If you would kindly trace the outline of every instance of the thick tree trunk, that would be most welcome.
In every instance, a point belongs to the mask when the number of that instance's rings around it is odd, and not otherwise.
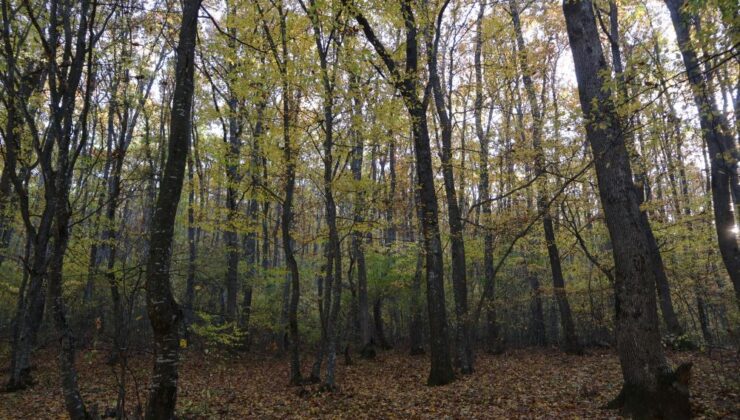
[[[382,313],[383,312],[382,307],[383,297],[379,297],[375,299],[373,306],[373,322],[375,331],[374,333],[377,344],[381,349],[386,350],[392,349],[392,347],[389,343],[386,337]]]
[[[11,348],[10,376],[6,385],[8,391],[22,390],[32,385],[33,381],[31,374],[30,360],[33,347],[36,341],[37,334],[42,322],[45,303],[45,291],[44,286],[46,258],[46,245],[40,257],[35,249],[38,242],[34,242],[34,263],[31,269],[25,295],[20,295],[14,326],[13,342]]]
[[[87,419],[88,415],[79,390],[75,360],[75,341],[67,321],[62,290],[63,284],[63,275],[64,255],[67,248],[69,237],[69,221],[70,211],[67,200],[57,200],[54,233],[54,243],[52,247],[48,274],[49,288],[49,295],[55,328],[59,336],[60,347],[59,360],[60,374],[65,404],[67,412],[71,419]],[[57,189],[65,198],[68,194],[68,187],[63,185],[69,182],[60,178],[57,182]]]
[[[727,271],[733,283],[737,303],[740,307],[740,251],[737,234],[735,230],[735,219],[732,202],[732,185],[737,183],[738,160],[739,156],[737,146],[726,117],[717,107],[714,94],[709,85],[711,74],[702,74],[696,51],[690,38],[690,23],[694,15],[687,9],[685,0],[665,0],[671,16],[679,48],[681,52],[699,116],[703,137],[709,150],[711,178],[712,201],[714,210],[714,221],[720,252]]]
[[[170,271],[175,221],[181,193],[190,142],[192,121],[191,116],[194,87],[194,69],[195,41],[197,33],[197,18],[201,0],[184,0],[175,68],[175,84],[168,145],[168,154],[152,220],[149,247],[149,255],[146,272],[147,309],[154,335],[155,357],[151,384],[146,411],[146,419],[170,419],[174,417],[177,392],[179,347],[179,330],[182,313],[172,293],[170,282]]]
[[[18,197],[27,237],[27,251],[32,251],[32,256],[23,275],[28,277],[28,282],[18,295],[17,309],[13,325],[13,340],[11,346],[10,375],[5,389],[11,391],[25,389],[33,384],[30,369],[30,357],[42,319],[45,305],[44,286],[47,264],[47,253],[53,219],[53,199],[46,197],[46,204],[37,226],[32,224],[29,208],[29,196],[26,179],[20,179],[17,172],[18,154],[21,147],[21,139],[18,135],[22,122],[20,115],[20,101],[27,95],[22,95],[21,91],[34,88],[22,85],[17,89],[15,54],[10,34],[11,22],[9,4],[2,1],[3,41],[5,63],[4,86],[7,91],[8,102],[6,113],[4,163],[1,182],[8,183],[7,187],[3,184],[0,199],[0,219],[6,216],[11,183]],[[10,223],[10,218],[7,218],[5,223]]]
[[[641,210],[641,221],[645,224],[651,260],[651,265],[656,278],[656,288],[664,321],[669,332],[676,337],[683,335],[683,329],[679,322],[673,306],[668,280],[665,272],[665,268],[655,236],[649,226],[648,214],[646,210]],[[610,47],[614,71],[617,81],[618,104],[621,104],[629,99],[627,84],[625,80],[619,39],[618,7],[615,1],[611,0],[609,4],[610,32]],[[631,147],[632,164],[636,169],[634,178],[638,192],[638,196],[640,207],[647,200],[646,191],[642,183],[647,182],[647,175],[643,166],[639,163],[640,157],[635,146],[628,144],[628,151]],[[656,50],[656,57],[659,61],[660,53]],[[674,173],[669,170],[669,177]],[[629,118],[624,122],[630,124]],[[629,129],[625,135],[629,135]]]
[[[418,189],[414,188],[413,195],[413,203],[416,216],[416,225],[419,233],[416,242],[418,247],[416,264],[414,276],[411,287],[410,305],[411,317],[409,325],[410,330],[409,334],[410,338],[410,355],[421,355],[425,353],[423,342],[422,320],[421,289],[422,280],[424,273],[424,262],[422,228],[423,210],[419,201],[419,193]],[[412,229],[411,241],[414,241]],[[415,181],[412,185],[416,185]]]
[[[673,373],[666,360],[661,343],[656,298],[653,292],[656,280],[649,255],[649,245],[646,233],[647,228],[641,219],[638,194],[634,185],[622,125],[614,106],[609,88],[608,71],[600,42],[591,0],[564,0],[563,7],[577,77],[581,106],[586,123],[586,135],[593,152],[600,196],[613,248],[615,272],[616,339],[624,381],[622,392],[612,405],[620,407],[624,415],[639,417],[689,418],[690,414],[688,395],[688,367]]]
[[[238,100],[234,92],[235,86],[228,86],[228,98],[227,102],[228,110],[228,132],[224,137],[227,149],[225,158],[226,166],[226,206],[227,214],[223,234],[226,251],[226,270],[225,285],[226,293],[225,322],[236,323],[237,303],[237,297],[239,285],[239,274],[238,270],[240,254],[240,250],[236,222],[239,204],[238,190],[241,179],[241,175],[238,169],[240,162],[241,141],[242,125],[240,119],[240,112]],[[230,25],[228,29],[229,37],[227,43],[231,54],[235,56],[233,60],[228,60],[226,71],[230,77],[234,77],[236,73],[236,57],[237,51],[236,44],[237,34],[235,25]],[[236,19],[236,5],[232,2],[227,2],[227,13],[232,19]]]
[[[12,224],[12,218],[10,217],[10,213],[12,201],[12,185],[10,172],[11,166],[4,164],[2,172],[0,175],[0,264],[1,266],[6,257],[7,248],[13,233]]]
[[[542,298],[542,290],[539,279],[536,273],[531,272],[525,260],[523,269],[525,277],[529,284],[531,289],[530,306],[529,340],[532,345],[542,347],[547,344],[546,339],[544,312]]]
[[[409,324],[410,350],[410,355],[420,355],[425,353],[423,344],[422,321],[422,308],[420,300],[421,285],[424,267],[424,260],[422,252],[418,252],[415,273],[412,282],[410,303],[411,315],[411,319]]]
[[[420,186],[420,201],[424,214],[422,222],[426,263],[427,300],[430,328],[431,369],[428,381],[428,385],[444,385],[454,380],[454,373],[450,362],[449,337],[444,295],[443,268],[442,248],[438,223],[438,212],[434,182],[434,178],[425,109],[413,106],[410,110],[413,126],[417,175]]]

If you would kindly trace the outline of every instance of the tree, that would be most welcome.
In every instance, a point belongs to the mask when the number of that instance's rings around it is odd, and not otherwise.
[[[426,261],[427,300],[431,335],[431,364],[429,377],[427,383],[431,385],[443,385],[454,381],[454,375],[450,359],[447,319],[444,298],[442,249],[438,221],[438,207],[435,189],[426,112],[428,107],[429,93],[426,89],[423,96],[419,97],[418,62],[418,32],[411,3],[405,0],[400,3],[405,31],[405,69],[401,70],[398,64],[387,51],[384,45],[376,35],[368,20],[355,7],[350,9],[367,39],[383,62],[389,74],[390,81],[402,96],[412,123],[412,133],[416,163],[416,172],[421,204],[424,216],[422,223]]]
[[[200,0],[185,0],[183,5],[175,68],[175,82],[166,161],[150,229],[149,254],[146,269],[146,284],[147,310],[154,335],[155,357],[152,380],[146,411],[146,419],[166,419],[173,418],[177,393],[179,347],[179,329],[182,318],[181,310],[173,295],[170,283],[170,272],[175,222],[182,189],[191,136],[193,95],[194,89],[194,62],[198,12],[200,8]]]
[[[612,244],[615,267],[615,282],[616,338],[624,382],[620,395],[612,403],[612,407],[620,407],[623,414],[643,418],[657,416],[675,418],[690,418],[688,398],[688,373],[690,365],[680,367],[675,373],[670,369],[662,347],[658,322],[656,298],[653,292],[656,279],[650,265],[648,240],[645,231],[648,227],[641,221],[638,195],[633,180],[622,124],[616,113],[607,76],[608,71],[599,39],[592,2],[588,0],[574,1],[564,0],[563,7],[575,67],[581,106],[585,120],[586,135],[594,156],[599,192]]]
[[[288,315],[289,332],[291,342],[290,385],[300,385],[303,381],[300,368],[300,354],[298,324],[298,306],[300,298],[300,275],[293,248],[293,239],[291,233],[291,228],[293,221],[293,202],[295,190],[296,166],[295,145],[291,142],[292,119],[296,111],[297,101],[292,100],[293,90],[289,79],[288,66],[287,11],[282,1],[279,1],[276,6],[278,13],[280,39],[276,42],[269,28],[264,12],[258,2],[255,4],[259,12],[264,33],[268,41],[269,47],[280,75],[281,87],[283,144],[284,176],[284,197],[282,201],[282,210],[281,219],[282,243],[290,279],[290,297]]]
[[[740,157],[735,139],[732,133],[726,115],[718,110],[714,94],[711,89],[712,72],[702,72],[699,59],[691,40],[690,31],[690,22],[695,21],[696,17],[691,5],[684,0],[664,0],[670,13],[677,40],[699,117],[703,138],[708,148],[710,160],[711,188],[714,219],[719,249],[726,269],[734,286],[736,300],[740,306],[740,249],[736,227],[736,217],[733,213],[732,199],[734,195],[736,212],[740,195],[740,185],[738,181],[738,161]]]
[[[539,179],[540,186],[538,190],[537,203],[538,212],[542,214],[542,219],[545,238],[551,269],[554,293],[558,304],[561,324],[565,337],[564,350],[569,353],[582,354],[583,350],[576,335],[569,302],[567,296],[561,265],[560,254],[557,246],[551,211],[548,207],[549,198],[547,196],[547,165],[542,144],[542,138],[544,118],[544,112],[538,100],[529,66],[527,51],[523,35],[520,14],[520,6],[516,0],[509,0],[509,6],[516,37],[516,42],[519,55],[518,60],[533,122],[532,133],[532,142],[535,153],[535,165],[534,176]]]
[[[467,303],[468,297],[466,273],[466,264],[462,217],[455,186],[455,181],[452,163],[452,125],[440,79],[437,60],[442,20],[449,1],[445,1],[440,8],[432,31],[428,29],[425,35],[429,77],[437,114],[441,128],[442,149],[441,154],[443,178],[448,212],[448,219],[450,230],[452,262],[452,279],[455,302],[455,311],[457,319],[457,331],[456,335],[457,353],[462,374],[473,374],[473,359],[472,340],[470,334],[470,322]]]

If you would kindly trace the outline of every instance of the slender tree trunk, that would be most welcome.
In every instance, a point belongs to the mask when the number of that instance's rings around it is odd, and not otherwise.
[[[195,190],[192,151],[188,156],[187,163],[188,189],[187,228],[188,250],[188,259],[185,296],[183,304],[184,312],[184,322],[188,328],[195,320],[195,309],[194,311],[196,272],[197,250],[195,219]]]
[[[441,128],[442,149],[441,153],[442,169],[448,214],[448,220],[450,231],[452,268],[451,272],[457,322],[457,328],[455,339],[457,350],[457,357],[462,374],[471,374],[474,370],[474,359],[470,334],[470,318],[468,312],[468,302],[466,262],[462,218],[455,186],[454,173],[452,163],[452,121],[447,112],[447,108],[437,66],[437,58],[438,48],[445,3],[437,18],[437,22],[433,34],[428,32],[426,36],[429,74],[435,105]]]
[[[738,152],[736,142],[730,129],[726,116],[718,110],[714,94],[708,85],[712,74],[702,74],[696,51],[690,38],[690,24],[694,15],[687,9],[685,0],[665,0],[671,16],[679,48],[681,52],[696,106],[698,111],[703,138],[708,147],[710,159],[712,202],[714,210],[714,223],[717,234],[720,252],[727,271],[733,283],[737,303],[740,308],[740,251],[737,234],[735,230],[735,219],[732,202],[732,185],[737,183]]]
[[[577,78],[581,106],[586,122],[586,135],[593,152],[600,196],[612,244],[615,264],[615,282],[616,336],[624,383],[621,394],[610,406],[620,408],[623,415],[644,418],[659,416],[666,418],[688,418],[690,414],[688,395],[688,379],[690,367],[682,366],[675,374],[669,366],[661,344],[656,299],[653,292],[656,280],[652,269],[645,223],[641,220],[638,195],[634,184],[622,126],[611,97],[606,63],[601,46],[591,0],[565,0],[563,7]]]
[[[371,343],[372,334],[370,329],[369,304],[367,285],[367,271],[363,243],[364,234],[359,228],[364,221],[365,195],[361,185],[364,148],[364,139],[359,127],[353,125],[351,129],[351,137],[353,141],[352,152],[352,157],[350,165],[356,190],[354,194],[354,213],[353,220],[355,228],[352,232],[351,247],[352,257],[356,266],[358,298],[358,319],[360,334],[361,356],[366,357],[374,357],[375,353]],[[359,89],[359,78],[353,74],[350,81],[350,90],[352,94],[352,107],[353,121],[362,117],[362,102]]]
[[[154,335],[155,357],[151,384],[145,418],[150,419],[173,419],[176,402],[179,353],[179,326],[182,316],[180,308],[173,296],[170,284],[170,272],[176,216],[181,193],[190,142],[192,122],[191,117],[194,87],[194,67],[195,43],[197,32],[197,18],[201,0],[184,0],[175,67],[175,83],[168,144],[168,153],[150,229],[149,256],[146,271],[147,309]]]
[[[60,346],[59,361],[60,373],[65,404],[68,413],[71,419],[85,419],[89,417],[79,390],[77,374],[75,366],[75,340],[66,318],[66,312],[62,293],[64,256],[69,240],[69,223],[70,211],[67,200],[57,200],[54,233],[54,241],[51,251],[48,279],[49,283],[49,292],[55,328],[59,335]],[[62,180],[60,175],[56,188],[66,196],[68,192],[67,180]]]
[[[428,107],[428,97],[418,98],[418,59],[417,28],[410,1],[402,0],[401,5],[406,35],[405,51],[405,75],[401,76],[401,70],[374,32],[367,19],[355,9],[353,12],[366,37],[382,60],[390,73],[394,86],[401,93],[411,121],[419,194],[424,216],[422,221],[426,262],[427,299],[430,328],[431,367],[427,383],[431,386],[442,385],[452,382],[454,377],[450,356],[448,328],[444,292],[442,247],[438,221],[438,207],[434,182],[434,174],[426,112]]]
[[[479,172],[480,176],[479,187],[479,200],[482,204],[482,224],[485,230],[484,235],[484,288],[483,293],[487,303],[485,328],[486,346],[486,352],[497,354],[503,352],[503,342],[500,337],[494,300],[495,294],[495,271],[493,251],[494,247],[494,238],[492,230],[487,225],[491,222],[492,206],[490,199],[489,161],[489,141],[488,136],[483,127],[482,117],[483,105],[483,79],[481,58],[483,41],[482,22],[486,6],[486,0],[481,0],[476,23],[476,32],[474,57],[475,77],[475,99],[474,108],[475,128],[480,147],[479,158]]]
[[[546,166],[545,155],[542,144],[542,135],[544,120],[543,105],[538,101],[529,66],[529,60],[521,26],[518,0],[509,0],[510,10],[516,35],[517,47],[519,54],[518,60],[533,120],[532,137],[533,147],[535,151],[535,177],[539,179],[539,187],[537,193],[537,208],[542,217],[545,238],[551,270],[554,291],[560,314],[561,325],[565,338],[564,347],[566,352],[576,354],[582,354],[583,350],[576,335],[570,307],[565,287],[564,277],[562,272],[560,256],[556,241],[551,212],[548,203]]]
[[[296,112],[291,107],[291,90],[287,68],[288,57],[287,36],[287,13],[282,2],[278,2],[280,39],[279,50],[277,45],[274,41],[270,42],[272,51],[281,76],[282,113],[284,176],[285,183],[284,187],[285,195],[283,200],[281,217],[282,239],[286,265],[290,280],[290,299],[288,307],[288,327],[290,339],[291,354],[290,369],[290,385],[300,385],[303,381],[300,366],[300,354],[298,322],[298,306],[300,298],[300,281],[298,265],[294,254],[291,230],[293,219],[293,203],[295,187],[296,167],[295,145],[291,142],[291,112]],[[273,40],[269,28],[263,15],[262,23],[265,34],[269,40]],[[256,4],[261,15],[263,11]]]
[[[422,228],[421,224],[424,216],[420,202],[418,189],[414,188],[413,193],[413,204],[416,215],[416,224],[418,233],[418,237],[415,241],[418,247],[416,264],[414,276],[411,287],[410,305],[411,317],[409,325],[410,331],[410,353],[412,356],[417,355],[421,355],[425,353],[423,342],[423,328],[422,323],[423,321],[421,299],[421,286],[424,273],[424,258]],[[411,177],[414,181],[411,186],[416,185],[414,173]],[[414,241],[412,229],[411,241]]]

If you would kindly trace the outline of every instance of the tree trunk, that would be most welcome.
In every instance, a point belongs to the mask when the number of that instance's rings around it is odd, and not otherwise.
[[[586,124],[586,134],[594,156],[599,192],[612,245],[615,264],[615,282],[616,336],[624,383],[621,394],[610,406],[620,407],[623,415],[639,417],[689,418],[690,412],[688,397],[688,368],[680,368],[675,374],[670,368],[665,358],[660,337],[656,298],[653,292],[656,280],[649,255],[649,245],[646,233],[647,226],[641,221],[638,194],[634,185],[622,125],[614,106],[609,87],[608,70],[599,39],[592,2],[588,0],[565,0],[563,7],[577,77],[580,101]]]
[[[665,268],[655,236],[649,226],[648,212],[642,208],[642,204],[647,200],[646,190],[642,184],[648,181],[644,166],[639,163],[641,159],[637,152],[637,146],[628,144],[628,150],[631,149],[632,165],[637,168],[634,178],[638,192],[638,197],[641,208],[641,219],[644,224],[650,249],[651,265],[656,278],[656,287],[663,318],[669,333],[676,337],[683,335],[683,328],[680,324],[674,309],[670,291],[670,286],[665,272]],[[627,89],[627,84],[624,78],[624,73],[619,42],[618,8],[616,2],[612,0],[609,4],[610,30],[610,46],[612,61],[617,82],[618,106],[629,100],[630,96]],[[656,51],[656,60],[660,57],[659,51]],[[627,118],[625,124],[632,124]],[[672,177],[673,171],[667,171]],[[628,130],[627,135],[633,130]]]
[[[372,336],[370,328],[369,307],[367,284],[367,271],[363,246],[363,231],[357,228],[364,222],[365,194],[361,187],[364,146],[364,139],[359,127],[352,125],[351,130],[351,137],[353,141],[352,150],[352,156],[350,165],[355,187],[353,209],[354,213],[353,220],[355,228],[352,232],[351,247],[352,257],[356,266],[358,298],[358,317],[361,352],[362,357],[369,356]],[[350,80],[350,91],[352,95],[352,110],[353,120],[361,118],[363,111],[359,88],[359,77],[353,74]]]
[[[353,12],[366,37],[382,60],[390,73],[395,88],[401,93],[411,121],[419,194],[424,216],[422,222],[424,237],[423,241],[426,260],[427,301],[430,327],[431,368],[427,383],[431,386],[448,384],[454,380],[454,372],[451,365],[444,292],[442,247],[438,222],[438,207],[434,182],[434,174],[426,113],[428,106],[428,97],[420,99],[417,92],[418,84],[418,58],[417,29],[411,4],[408,0],[402,0],[401,5],[406,34],[405,53],[405,76],[401,76],[401,70],[375,34],[367,19],[354,8]]]
[[[381,349],[386,350],[392,349],[392,347],[389,343],[386,337],[385,332],[383,319],[382,312],[382,304],[383,298],[379,297],[375,299],[373,306],[373,321],[375,332],[375,336],[377,343]]]
[[[474,109],[475,127],[480,147],[479,159],[480,163],[479,200],[482,204],[482,224],[484,228],[484,288],[483,293],[487,304],[486,309],[485,344],[487,352],[497,354],[502,353],[504,347],[499,332],[494,300],[495,294],[495,269],[493,252],[494,248],[494,238],[492,230],[487,225],[491,222],[492,206],[490,199],[489,161],[489,146],[488,136],[483,127],[482,117],[483,103],[483,81],[481,57],[483,44],[482,23],[486,5],[486,0],[481,0],[479,11],[476,22],[476,33],[474,59],[475,75],[475,100]]]
[[[529,66],[528,58],[520,21],[519,6],[517,0],[509,0],[510,10],[516,35],[517,47],[519,54],[518,60],[533,120],[532,135],[532,141],[535,154],[535,177],[539,179],[539,187],[537,193],[537,208],[542,217],[545,238],[551,270],[554,292],[560,313],[560,318],[565,337],[564,347],[566,352],[576,354],[582,354],[583,350],[576,335],[570,307],[565,287],[559,252],[556,241],[551,212],[548,206],[547,181],[545,155],[542,144],[542,134],[544,119],[542,106],[538,101]]]
[[[197,252],[195,217],[195,196],[194,173],[192,154],[189,154],[187,159],[188,193],[187,224],[188,254],[188,259],[185,296],[183,304],[185,325],[189,327],[195,320],[194,300],[195,300],[195,280]]]
[[[457,324],[455,339],[457,350],[457,357],[462,374],[472,374],[474,370],[474,359],[470,334],[470,321],[468,311],[468,302],[466,262],[462,218],[455,185],[452,157],[452,122],[445,103],[445,99],[440,80],[437,61],[438,48],[445,3],[437,18],[434,34],[426,32],[429,77],[432,88],[435,105],[441,128],[442,149],[440,153],[450,232],[452,268],[451,272]]]
[[[665,0],[671,16],[679,48],[681,52],[696,106],[698,111],[703,138],[709,150],[710,162],[712,200],[714,211],[714,223],[717,234],[720,252],[724,263],[733,284],[737,303],[740,308],[740,251],[737,234],[735,230],[735,217],[732,204],[733,184],[738,188],[736,179],[739,154],[736,143],[729,126],[726,116],[718,110],[714,94],[711,90],[708,82],[711,78],[711,74],[706,75],[702,73],[696,52],[692,44],[689,25],[693,18],[693,14],[686,6],[686,0]]]
[[[173,296],[170,283],[170,270],[175,222],[181,193],[190,142],[192,121],[191,116],[194,87],[194,69],[195,41],[197,33],[197,18],[201,0],[184,0],[175,67],[175,80],[168,146],[168,153],[150,229],[149,254],[146,270],[147,309],[154,335],[155,357],[152,379],[146,410],[146,419],[170,419],[174,417],[177,391],[179,348],[179,326],[182,316],[180,308]]]

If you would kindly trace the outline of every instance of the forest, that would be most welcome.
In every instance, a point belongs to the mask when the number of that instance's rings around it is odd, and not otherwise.
[[[731,0],[0,0],[0,168],[0,419],[421,418],[740,418],[740,3]]]

